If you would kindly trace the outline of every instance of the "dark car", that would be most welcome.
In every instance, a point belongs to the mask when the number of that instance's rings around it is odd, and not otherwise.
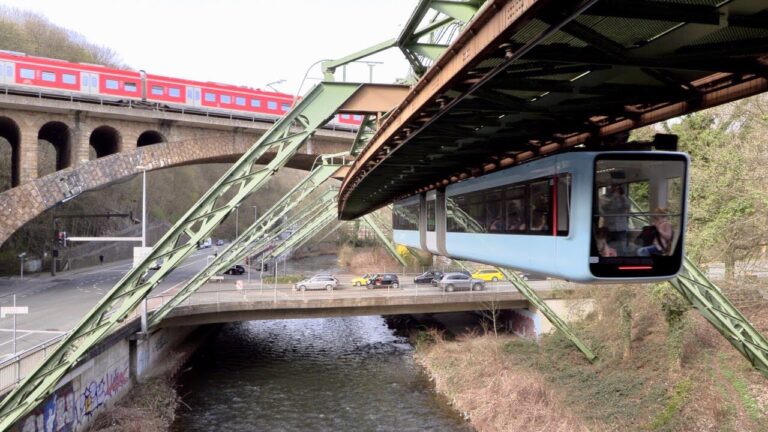
[[[443,273],[438,271],[428,271],[414,278],[414,283],[419,284],[431,283],[434,280],[439,280],[443,277]]]
[[[528,281],[545,280],[547,279],[547,276],[542,274],[534,273],[521,273],[520,276],[524,281]]]
[[[393,273],[383,273],[381,274],[377,274],[376,277],[370,280],[367,288],[371,289],[371,288],[391,286],[393,288],[399,288],[399,280],[397,275]]]
[[[227,274],[232,275],[241,275],[245,273],[245,269],[243,266],[239,265],[234,265],[224,272]]]
[[[441,273],[439,277],[434,278],[431,282],[431,285],[436,287],[439,286],[439,283],[444,276],[449,273],[460,273],[465,275],[471,278],[471,273],[467,270],[458,270],[454,271],[450,271],[443,273]]]

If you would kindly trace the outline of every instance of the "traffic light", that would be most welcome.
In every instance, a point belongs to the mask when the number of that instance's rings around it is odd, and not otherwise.
[[[67,233],[64,231],[59,231],[57,234],[57,238],[59,246],[64,247],[68,246],[67,245],[66,241],[67,239]]]

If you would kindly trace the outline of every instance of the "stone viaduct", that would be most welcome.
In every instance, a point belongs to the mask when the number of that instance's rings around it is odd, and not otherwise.
[[[190,164],[234,162],[273,124],[268,120],[238,117],[218,117],[160,110],[14,95],[0,94],[0,147],[10,145],[11,173],[0,173],[10,179],[10,188],[0,192],[0,244],[27,222],[48,209],[85,191],[103,186],[140,172]],[[356,133],[345,130],[321,129],[289,163],[287,167],[309,170],[318,155],[348,151]],[[42,162],[42,146],[52,146],[55,156],[55,165]],[[265,154],[262,162],[267,163],[273,155]]]

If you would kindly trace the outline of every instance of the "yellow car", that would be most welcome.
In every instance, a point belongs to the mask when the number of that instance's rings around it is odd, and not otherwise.
[[[480,279],[484,281],[489,281],[496,282],[504,279],[503,274],[499,271],[495,269],[483,269],[485,270],[480,270],[472,274],[471,277],[476,279]]]
[[[366,274],[362,276],[355,278],[351,281],[352,285],[357,287],[361,286],[365,286],[368,284],[369,280],[375,276],[374,274]]]

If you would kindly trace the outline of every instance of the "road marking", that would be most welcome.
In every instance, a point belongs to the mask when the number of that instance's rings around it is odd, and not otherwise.
[[[36,333],[53,334],[62,334],[67,332],[62,331],[44,330],[40,330],[20,329],[15,330],[18,332]],[[10,329],[0,328],[0,332],[13,332],[13,329]]]

